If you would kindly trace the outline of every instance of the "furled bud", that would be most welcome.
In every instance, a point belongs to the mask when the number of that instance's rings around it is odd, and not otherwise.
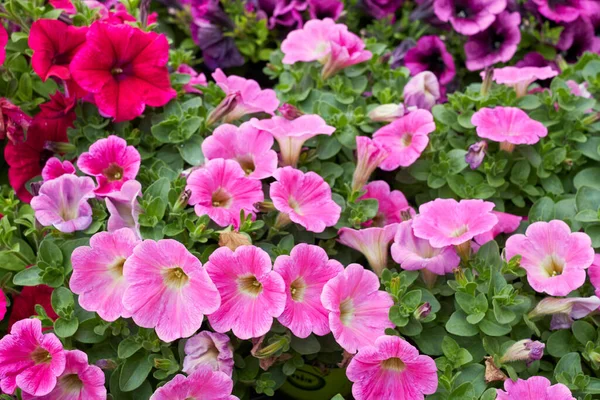
[[[413,314],[416,320],[422,320],[428,317],[431,312],[432,308],[430,303],[429,302],[425,302],[417,308]]]
[[[515,343],[506,350],[500,361],[503,363],[517,361],[525,361],[529,366],[534,361],[541,359],[543,355],[545,346],[543,343],[529,339],[524,339]]]
[[[488,146],[486,141],[483,140],[470,145],[467,153],[465,156],[465,162],[469,165],[472,170],[477,169],[482,163]]]
[[[403,104],[385,104],[374,107],[368,114],[368,117],[375,122],[392,122],[397,119],[403,116],[406,112],[405,108]]]
[[[234,92],[226,96],[216,108],[212,110],[207,119],[207,125],[211,125],[220,120],[224,118],[235,109],[239,102],[242,95],[238,92]]]
[[[278,110],[283,117],[289,120],[293,120],[305,114],[296,107],[288,103],[283,103],[278,109]]]
[[[440,99],[441,95],[439,83],[437,78],[431,71],[423,71],[411,78],[404,88],[404,106],[409,107],[413,106],[421,109],[430,110],[436,103]]]

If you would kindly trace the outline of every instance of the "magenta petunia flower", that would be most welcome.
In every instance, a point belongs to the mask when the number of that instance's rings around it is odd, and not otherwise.
[[[586,4],[589,0],[531,0],[537,6],[538,12],[547,18],[556,22],[573,22],[581,16],[585,16],[587,8]]]
[[[391,171],[396,169],[401,166],[406,167],[411,165],[416,161],[427,146],[429,142],[428,134],[435,130],[435,125],[432,114],[426,110],[416,110],[400,118],[376,131],[373,136],[374,141],[384,146],[390,153],[387,159],[381,163],[380,168],[386,171]]]
[[[379,290],[380,284],[378,277],[373,272],[366,270],[359,264],[350,264],[340,273],[325,284],[321,297],[322,304],[329,313],[329,325],[335,339],[340,346],[350,353],[354,353],[364,347],[372,345],[375,340],[385,334],[385,329],[395,327],[388,317],[389,309],[394,303],[390,295],[386,292]]]
[[[6,314],[7,308],[7,299],[5,294],[3,290],[1,288],[0,290],[0,320],[1,322],[4,318]]]
[[[322,20],[313,20],[307,21],[303,28],[292,31],[288,35],[283,41],[281,45],[281,50],[284,54],[283,63],[288,64],[293,64],[297,62],[304,62],[319,61],[324,63],[331,50],[331,38],[339,31],[347,31],[347,27],[342,24],[336,24],[331,18],[326,18]]]
[[[334,75],[343,69],[372,59],[372,53],[365,49],[365,44],[362,39],[353,33],[343,29],[333,31],[330,37],[330,45],[331,51],[325,58],[322,73],[323,80]]]
[[[194,170],[187,179],[186,189],[192,191],[189,200],[189,204],[194,205],[196,214],[200,216],[206,214],[216,223],[221,226],[227,226],[231,224],[238,225],[240,221],[240,210],[253,215],[256,210],[253,204],[265,200],[260,181],[246,177],[244,172],[238,163],[232,160],[214,159],[205,164],[202,168]]]
[[[516,52],[519,43],[521,39],[520,27],[521,17],[518,12],[510,13],[505,11],[498,15],[492,25],[487,29],[470,37],[464,47],[466,55],[466,67],[471,71],[481,70],[500,62],[508,62]]]
[[[0,338],[0,387],[3,393],[13,394],[18,386],[25,393],[35,396],[44,396],[51,392],[56,385],[57,379],[63,372],[65,368],[65,353],[62,343],[53,333],[43,334],[41,321],[37,319],[25,319],[15,323],[8,334]]]
[[[517,97],[521,97],[527,94],[527,90],[530,85],[537,80],[543,80],[552,78],[558,75],[558,71],[549,66],[541,67],[514,67],[511,66],[493,70],[493,75],[492,79],[499,84],[503,84],[510,87],[513,87],[517,94]],[[482,72],[481,75],[483,79],[486,72]]]
[[[600,254],[596,254],[594,257],[594,260],[592,264],[588,269],[588,274],[591,283],[595,289],[596,296],[600,296]]]
[[[222,103],[212,112],[219,115],[208,116],[208,120],[213,121],[220,119],[224,122],[231,122],[239,119],[248,114],[261,113],[261,112],[273,115],[279,104],[275,91],[271,89],[266,89],[262,90],[257,82],[251,79],[247,79],[233,75],[227,77],[220,69],[216,69],[212,76],[218,86],[224,91],[226,96]]]
[[[407,51],[404,60],[405,66],[408,68],[412,75],[416,75],[421,72],[428,71],[433,72],[438,79],[441,85],[445,85],[453,79],[456,73],[456,69],[452,55],[448,52],[444,43],[438,36],[422,36],[417,42],[416,45]]]
[[[340,218],[341,212],[341,207],[333,201],[331,189],[321,176],[311,171],[305,173],[291,167],[284,167],[275,171],[274,176],[277,181],[270,184],[270,196],[276,209],[287,216],[292,222],[299,224],[309,231],[318,233],[323,232],[326,227],[334,226]]]
[[[405,270],[420,270],[425,269],[437,275],[444,275],[452,272],[460,263],[460,258],[453,246],[448,246],[440,248],[432,247],[427,240],[415,236],[412,227],[412,220],[401,222],[397,229],[391,249],[392,258]]]
[[[365,136],[357,136],[356,139],[357,149],[356,154],[357,158],[357,162],[352,181],[352,190],[356,192],[360,191],[365,186],[374,170],[387,158],[389,153],[382,145],[375,142],[371,139]]]
[[[82,153],[78,158],[77,165],[81,171],[96,178],[98,185],[95,191],[97,195],[105,195],[117,191],[122,187],[123,183],[136,177],[140,167],[141,159],[139,152],[132,146],[128,146],[125,140],[117,136],[112,135],[107,138],[101,139],[92,144],[87,152]]]
[[[236,337],[243,340],[259,337],[267,333],[270,329],[274,319],[280,316],[284,309],[286,301],[285,284],[280,274],[272,270],[272,265],[268,253],[257,247],[249,245],[242,245],[233,251],[227,247],[220,247],[210,255],[206,268],[219,291],[222,301],[221,307],[208,317],[211,326],[216,332],[224,333],[231,330]]]
[[[570,228],[565,222],[558,220],[547,222],[535,222],[527,228],[525,235],[519,234],[513,235],[507,240],[505,249],[507,261],[517,255],[521,255],[521,265],[527,272],[527,279],[534,291],[547,293],[553,296],[565,296],[585,283],[586,275],[585,270],[594,262],[594,251],[591,245],[591,239],[587,234],[580,232],[572,233]]]
[[[233,347],[228,336],[224,334],[208,331],[202,331],[187,340],[184,348],[185,356],[183,362],[183,371],[188,375],[199,369],[208,367],[215,371],[220,371],[231,377],[234,365],[233,355]]]
[[[585,17],[582,17],[572,22],[566,23],[555,48],[561,51],[561,54],[567,63],[575,63],[587,51],[595,53],[600,53],[600,40],[595,34],[595,28],[590,19]]]
[[[142,210],[138,200],[142,192],[142,186],[137,180],[129,180],[123,184],[120,190],[106,195],[105,199],[105,203],[110,215],[107,222],[107,232],[113,232],[122,228],[130,228],[138,238],[141,238],[139,220],[139,216]]]
[[[495,21],[497,15],[504,11],[507,5],[507,0],[434,0],[434,11],[436,16],[443,22],[450,22],[455,31],[464,35],[470,36],[485,30]]]
[[[75,168],[71,162],[67,160],[63,161],[55,157],[51,157],[46,163],[42,170],[42,177],[44,181],[55,179],[63,175],[68,174],[75,174],[76,172]]]
[[[437,77],[432,72],[426,71],[417,74],[408,81],[403,90],[404,104],[407,107],[415,107],[419,109],[430,110],[441,97],[440,86]]]
[[[182,64],[177,68],[176,72],[182,74],[189,75],[191,80],[182,87],[186,93],[202,94],[202,91],[196,87],[198,86],[207,86],[207,81],[206,77],[203,73],[199,73],[187,64]]]
[[[180,374],[176,375],[173,379],[157,389],[155,393],[150,398],[150,400],[238,400],[238,397],[231,395],[233,388],[233,382],[231,378],[221,371],[214,371],[207,367],[199,369],[187,377]]]
[[[107,397],[107,391],[105,385],[105,377],[103,371],[97,366],[88,364],[88,358],[87,354],[79,350],[65,351],[66,360],[64,371],[58,378],[54,388],[49,394],[41,396],[33,396],[23,392],[23,400],[76,400],[80,399],[91,400],[105,400]]]
[[[7,98],[0,98],[0,140],[8,138],[11,143],[16,144],[24,142],[26,140],[25,135],[31,125],[33,119],[31,117],[21,110],[21,108],[13,104]]]
[[[525,380],[519,378],[516,382],[508,378],[504,382],[504,390],[497,389],[497,400],[575,400],[568,387],[563,384],[559,383],[552,385],[548,378],[541,376],[533,376]]]
[[[278,317],[278,321],[284,326],[289,328],[294,335],[300,338],[306,338],[312,333],[321,336],[328,334],[330,330],[328,319],[328,313],[321,303],[320,298],[325,284],[344,269],[341,263],[328,257],[326,252],[321,247],[302,243],[295,246],[289,256],[281,255],[275,260],[274,270],[282,276],[285,284],[287,300],[283,313]]]
[[[1,66],[4,62],[6,57],[6,46],[8,42],[8,34],[6,30],[3,25],[0,24],[0,64]]]
[[[339,237],[338,241],[342,244],[358,251],[364,255],[372,269],[379,275],[387,266],[389,247],[395,236],[398,224],[391,224],[384,227],[374,227],[357,230],[345,227],[341,228],[338,233]]]
[[[458,202],[453,199],[445,199],[439,198],[419,206],[419,213],[414,219],[412,224],[414,235],[419,238],[428,240],[432,247],[441,248],[452,245],[460,245],[471,240],[474,236],[490,231],[498,222],[498,218],[490,211],[495,207],[494,203],[476,199],[469,199]]]
[[[123,304],[138,326],[146,328],[155,328],[157,335],[162,341],[169,342],[181,338],[190,336],[200,328],[205,314],[214,313],[221,304],[219,293],[199,260],[188,251],[183,244],[171,239],[158,240],[160,241],[146,240],[134,247],[133,254],[126,260],[123,271],[127,285],[123,298]]]
[[[405,340],[397,336],[380,336],[372,344],[360,349],[357,355],[351,360],[346,373],[349,380],[353,382],[352,393],[355,399],[360,400],[394,399],[413,400],[423,400],[424,396],[435,393],[438,385],[437,368],[433,359],[425,355],[420,355],[417,349]]]
[[[489,231],[485,233],[481,234],[475,236],[474,239],[480,246],[494,239],[498,235],[503,233],[507,234],[512,233],[517,230],[523,218],[519,216],[514,215],[507,213],[496,211],[491,211],[498,219],[498,223]]]
[[[218,158],[229,159],[237,161],[248,176],[255,179],[263,179],[272,176],[273,172],[277,169],[277,153],[271,149],[273,142],[273,137],[268,132],[260,131],[252,126],[252,122],[245,122],[238,127],[230,124],[222,124],[213,131],[212,135],[203,140],[202,149],[205,159],[210,160]]]
[[[94,197],[94,190],[95,186],[91,178],[87,177],[80,177],[70,174],[66,174],[52,180],[44,182],[39,190],[39,194],[31,200],[31,206],[35,212],[36,218],[42,226],[53,226],[61,232],[68,233],[85,229],[92,223],[92,209],[87,200]]]
[[[73,271],[69,284],[72,292],[79,295],[78,301],[82,308],[88,311],[95,312],[105,321],[114,321],[120,317],[129,318],[132,314],[126,310],[123,304],[123,297],[127,284],[123,275],[124,265],[127,258],[133,254],[133,250],[140,240],[131,229],[124,228],[113,232],[98,232],[90,238],[90,246],[82,246],[75,249],[72,254],[71,259]]]
[[[318,115],[311,114],[300,116],[292,120],[277,116],[267,119],[261,120],[253,119],[250,121],[254,127],[260,130],[268,132],[277,140],[280,149],[281,159],[282,166],[296,166],[301,153],[304,142],[317,135],[324,134],[329,136],[335,131],[334,127],[327,125],[325,121]]]
[[[547,136],[548,132],[547,128],[541,123],[528,116],[526,112],[516,107],[503,107],[499,106],[494,108],[483,108],[472,115],[471,122],[476,128],[478,136],[498,142],[500,142],[503,150],[510,152],[514,149],[514,145],[527,144],[534,144],[538,142],[541,137]]]
[[[574,321],[585,317],[599,309],[600,305],[600,299],[596,296],[591,296],[586,298],[579,297],[557,298],[546,297],[539,302],[534,309],[527,315],[531,320],[546,315],[552,315],[550,330],[565,329],[570,329]]]
[[[415,215],[415,211],[409,204],[406,198],[402,192],[398,190],[391,191],[387,182],[383,181],[372,181],[363,188],[367,192],[357,200],[374,199],[378,200],[378,212],[369,225],[380,227],[395,223],[399,223],[406,219]]]
[[[176,96],[176,91],[171,88],[167,67],[169,47],[166,36],[152,32],[146,32],[127,24],[112,25],[101,22],[94,22],[88,30],[85,44],[75,56],[70,64],[70,71],[77,84],[94,95],[95,102],[101,114],[113,118],[117,122],[132,120],[142,114],[146,105],[154,107],[162,106]]]

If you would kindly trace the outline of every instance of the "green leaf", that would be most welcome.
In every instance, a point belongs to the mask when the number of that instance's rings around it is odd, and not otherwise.
[[[496,319],[492,310],[488,310],[485,318],[478,325],[482,332],[490,336],[502,336],[508,334],[512,329],[510,325],[504,324],[500,324]]]
[[[99,322],[94,318],[85,321],[80,324],[74,338],[78,341],[82,343],[86,343],[90,344],[99,343],[103,341],[106,337],[106,333],[103,335],[99,335],[94,332],[94,329]]]
[[[554,219],[554,213],[555,204],[553,200],[547,197],[542,197],[535,202],[531,208],[528,215],[530,222],[545,221],[549,221]]]
[[[554,376],[556,377],[565,372],[572,376],[576,376],[578,374],[582,372],[581,362],[581,358],[579,354],[575,352],[570,353],[566,354],[560,359],[555,368],[554,372]]]
[[[38,260],[43,261],[50,265],[62,265],[63,261],[63,256],[61,251],[59,247],[48,237],[41,242],[38,254]]]
[[[581,344],[586,345],[590,341],[594,342],[596,338],[597,333],[595,328],[589,323],[585,321],[579,320],[574,322],[571,328],[574,336]]]
[[[465,337],[475,336],[479,331],[477,326],[470,324],[466,319],[467,315],[462,311],[459,310],[454,312],[449,319],[446,324],[446,329],[448,332],[458,336],[467,336]]]
[[[153,365],[145,351],[139,351],[127,359],[122,368],[119,378],[119,387],[122,391],[127,392],[134,390],[142,385],[142,384],[146,379],[151,370]]]
[[[79,320],[75,317],[68,319],[60,317],[54,323],[54,331],[58,337],[65,338],[70,337],[74,335],[78,329],[79,325]]]
[[[600,181],[598,178],[600,175],[600,167],[591,167],[593,168],[588,168],[581,171],[576,174],[573,180],[573,184],[577,190],[585,186],[596,189],[600,189]]]
[[[21,286],[36,286],[43,283],[40,274],[40,270],[38,266],[34,266],[27,269],[22,270],[14,276],[13,281],[14,285]]]
[[[57,312],[65,309],[69,307],[74,307],[74,298],[72,292],[68,289],[64,287],[60,287],[55,289],[52,293],[51,298],[51,302],[53,309]]]
[[[577,343],[574,337],[569,330],[559,330],[551,334],[547,340],[546,345],[546,349],[549,354],[555,357],[561,357],[568,353],[577,349]]]
[[[130,357],[142,348],[142,343],[133,336],[129,336],[124,340],[119,343],[117,351],[118,357],[121,359],[126,359]]]
[[[517,106],[522,109],[525,110],[533,110],[538,108],[542,105],[540,101],[536,95],[528,95],[521,97],[517,102]]]
[[[577,190],[576,199],[577,211],[590,210],[597,211],[600,206],[600,189],[598,189],[586,186],[583,186]]]
[[[202,151],[202,147],[203,138],[197,134],[196,136],[192,136],[189,140],[177,146],[178,149],[183,159],[189,164],[196,166],[203,164],[204,160],[204,156]]]
[[[321,350],[321,346],[319,342],[315,336],[312,334],[307,337],[308,338],[303,339],[293,336],[290,344],[291,348],[297,352],[302,355],[316,354]]]

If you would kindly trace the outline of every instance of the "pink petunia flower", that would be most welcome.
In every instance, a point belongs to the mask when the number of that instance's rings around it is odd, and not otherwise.
[[[420,270],[424,269],[438,275],[444,275],[452,272],[460,263],[460,258],[457,254],[455,249],[451,246],[440,248],[432,247],[427,240],[419,238],[413,234],[412,219],[399,224],[391,249],[392,258],[405,270]]]
[[[557,298],[546,297],[539,302],[534,309],[528,314],[528,318],[533,319],[548,315],[552,315],[550,330],[565,329],[569,329],[575,320],[583,318],[594,312],[598,311],[600,306],[600,299],[596,296],[591,296],[586,298],[579,297]]]
[[[379,336],[373,344],[362,348],[351,361],[346,372],[349,380],[353,382],[352,393],[355,399],[360,400],[398,399],[409,400],[423,400],[424,396],[435,393],[438,385],[437,368],[433,359],[425,355],[420,355],[417,349],[405,340],[397,336]]]
[[[191,80],[183,86],[184,91],[187,93],[201,94],[203,92],[195,86],[207,86],[207,81],[206,77],[203,73],[199,73],[187,64],[182,64],[177,68],[176,72],[182,74],[189,75]]]
[[[435,130],[435,125],[432,114],[426,110],[417,110],[400,118],[376,131],[373,136],[374,141],[384,146],[390,153],[389,157],[380,165],[381,170],[390,171],[397,169],[399,166],[405,167],[409,166],[415,162],[429,143],[429,139],[428,135]]]
[[[52,76],[65,81],[71,79],[71,74],[69,68],[70,63],[75,55],[85,43],[88,27],[78,27],[70,25],[58,20],[44,19],[39,19],[32,24],[28,41],[29,46],[33,51],[33,55],[31,60],[32,68],[40,78],[45,81]]]
[[[139,241],[134,232],[126,227],[113,232],[98,232],[90,238],[90,246],[82,246],[75,249],[72,254],[71,259],[73,267],[73,273],[70,279],[70,287],[73,292],[79,295],[79,303],[83,309],[92,312],[97,312],[102,319],[108,321],[114,321],[120,317],[129,318],[132,314],[126,310],[123,304],[123,297],[127,285],[123,273],[126,259],[133,254],[133,250]]]
[[[570,228],[565,222],[558,220],[547,222],[535,222],[527,228],[525,235],[517,234],[510,237],[506,243],[506,256],[508,260],[517,255],[521,255],[521,265],[527,272],[528,282],[535,291],[547,293],[553,296],[565,296],[585,283],[586,275],[585,270],[594,262],[594,251],[591,244],[591,239],[587,234],[580,232],[572,233]]]
[[[374,227],[357,230],[345,227],[341,228],[338,233],[339,237],[338,241],[342,244],[358,251],[364,255],[372,269],[379,275],[387,266],[389,246],[394,238],[398,224],[391,224],[384,227]]]
[[[253,214],[256,210],[253,204],[265,200],[260,181],[246,177],[244,172],[238,163],[232,160],[214,159],[205,164],[202,168],[194,170],[187,179],[186,189],[192,191],[189,200],[189,204],[194,205],[196,214],[200,216],[206,214],[216,223],[221,226],[227,226],[231,224],[238,225],[240,221],[240,211],[243,210],[247,214]]]
[[[321,336],[328,334],[330,330],[328,319],[328,313],[321,303],[320,298],[325,284],[343,270],[342,264],[335,260],[330,260],[322,247],[302,243],[295,246],[289,256],[281,255],[275,260],[274,270],[282,276],[285,283],[287,299],[284,311],[278,318],[279,322],[284,326],[288,327],[295,336],[301,338],[306,338],[312,333]]]
[[[233,388],[233,382],[231,378],[221,371],[214,371],[207,367],[199,369],[187,377],[180,374],[177,375],[163,386],[157,389],[155,393],[150,398],[150,400],[187,400],[191,399],[196,400],[239,400],[238,397],[231,395]]]
[[[385,329],[394,327],[388,316],[389,310],[393,303],[391,296],[386,292],[379,290],[380,284],[378,277],[373,272],[366,270],[359,264],[349,264],[345,270],[325,284],[321,297],[322,304],[329,313],[329,325],[335,339],[340,346],[350,353],[354,353],[364,347],[372,345],[374,341],[385,333]]]
[[[370,176],[375,170],[388,156],[388,151],[380,144],[365,136],[357,136],[356,139],[357,149],[356,153],[357,159],[357,164],[353,175],[352,184],[352,190],[356,192],[361,191],[368,181]]]
[[[516,382],[510,379],[504,380],[504,390],[497,389],[497,400],[575,400],[568,387],[563,384],[559,383],[552,385],[550,381],[546,377],[540,376],[533,376],[525,380],[519,378]]]
[[[98,185],[95,191],[97,195],[106,195],[112,192],[118,191],[126,181],[135,179],[139,170],[141,161],[141,157],[138,151],[132,146],[128,146],[125,140],[117,136],[112,135],[107,138],[101,139],[90,146],[89,151],[81,154],[78,159],[77,165],[81,171],[96,178]]]
[[[139,220],[139,216],[142,210],[138,200],[142,192],[142,186],[137,180],[130,180],[125,182],[119,191],[114,192],[107,194],[104,200],[110,215],[107,222],[107,232],[113,232],[122,228],[128,228],[132,230],[137,237],[141,239]]]
[[[53,333],[43,335],[41,321],[37,319],[24,319],[14,324],[9,333],[0,340],[0,387],[3,393],[13,394],[18,386],[25,393],[35,396],[44,396],[51,392],[56,385],[58,376],[62,374],[65,368],[65,354],[62,343]]]
[[[572,22],[576,20],[581,16],[585,16],[587,8],[586,4],[589,0],[567,0],[563,1],[549,0],[531,0],[537,6],[538,12],[547,18],[556,22]]]
[[[353,33],[343,29],[336,30],[332,31],[329,42],[331,51],[325,58],[322,74],[323,79],[327,79],[340,71],[353,65],[367,61],[372,58],[372,53],[365,49],[365,44],[362,39]]]
[[[285,284],[280,274],[272,270],[270,257],[265,251],[255,246],[243,245],[233,251],[227,247],[220,247],[209,256],[209,261],[206,265],[206,269],[219,291],[222,301],[221,307],[208,317],[211,326],[216,332],[224,333],[231,330],[236,337],[243,340],[259,337],[265,334],[270,330],[274,318],[279,317],[283,311],[286,303]]]
[[[588,269],[588,273],[591,283],[595,289],[596,296],[600,296],[600,254],[595,254],[593,263]]]
[[[380,227],[395,223],[401,223],[404,219],[415,215],[415,211],[409,204],[406,198],[402,192],[398,190],[391,191],[387,182],[383,181],[373,181],[364,186],[365,194],[357,200],[374,199],[378,200],[378,212],[369,225]]]
[[[537,80],[543,80],[555,77],[559,72],[549,66],[541,67],[516,67],[511,66],[493,70],[493,76],[492,78],[496,83],[505,85],[511,87],[516,91],[517,97],[521,97],[527,94],[527,90],[530,85]],[[482,72],[481,75],[483,79],[486,72]]]
[[[181,338],[190,336],[200,328],[205,314],[214,313],[221,304],[219,293],[199,260],[188,251],[183,244],[171,239],[158,240],[160,241],[146,240],[134,247],[133,254],[126,260],[123,271],[127,285],[123,298],[123,304],[138,326],[146,328],[155,328],[157,335],[162,341],[169,342]]]
[[[431,72],[427,71],[423,71],[412,77],[403,89],[404,105],[407,107],[415,107],[419,109],[430,110],[441,97],[440,85],[436,76]]]
[[[217,114],[209,115],[208,119],[209,125],[219,119],[227,123],[240,119],[245,115],[264,112],[273,116],[279,105],[279,101],[274,90],[270,89],[266,89],[262,90],[257,82],[251,79],[247,79],[233,75],[227,77],[218,67],[212,76],[218,86],[224,91],[226,96],[222,103],[212,112]],[[223,102],[228,103],[228,108]],[[230,105],[232,101],[232,96],[234,104]],[[222,108],[225,108],[225,113]]]
[[[6,314],[7,308],[7,299],[5,294],[3,290],[1,288],[0,290],[0,320],[1,322],[4,318]]]
[[[466,36],[470,36],[485,30],[495,21],[497,15],[504,11],[507,5],[507,0],[434,0],[434,11],[437,18],[444,22],[450,22],[455,31]]]
[[[0,24],[0,64],[1,66],[4,62],[6,57],[6,46],[8,42],[8,34],[6,30],[3,25]]]
[[[213,131],[212,135],[206,138],[202,144],[202,150],[206,159],[210,160],[218,158],[229,159],[237,161],[248,176],[255,179],[263,179],[272,176],[273,172],[277,169],[277,153],[271,149],[274,139],[269,133],[254,128],[250,122],[245,122],[238,127],[230,124],[222,124]]]
[[[492,108],[483,108],[472,115],[471,122],[476,128],[478,136],[501,143],[501,148],[506,151],[510,152],[514,149],[515,145],[524,144],[534,144],[538,142],[541,137],[545,137],[548,133],[547,128],[541,123],[531,118],[521,109],[514,107],[499,107]]]
[[[94,190],[95,186],[91,178],[87,177],[80,177],[70,174],[66,174],[52,180],[44,182],[41,187],[38,195],[31,200],[31,207],[34,209],[36,218],[43,226],[53,226],[61,232],[68,233],[85,229],[92,223],[92,210],[87,200],[94,197]]]
[[[480,246],[494,239],[498,235],[503,233],[507,234],[512,233],[517,230],[523,218],[519,216],[514,215],[507,213],[496,211],[491,211],[498,219],[498,223],[489,231],[485,233],[481,234],[475,236],[474,239]]]
[[[469,199],[458,202],[453,199],[445,199],[439,198],[419,206],[419,212],[412,224],[414,235],[419,238],[428,240],[432,247],[441,248],[452,245],[460,245],[471,240],[474,236],[490,231],[498,222],[498,217],[491,212],[495,204],[477,199]]]
[[[67,160],[63,161],[55,157],[51,157],[46,163],[42,170],[42,177],[44,181],[48,181],[54,179],[66,174],[75,174],[76,172],[75,168],[71,162]]]
[[[87,354],[79,350],[74,350],[70,351],[65,351],[66,359],[64,371],[58,378],[56,385],[52,391],[48,394],[43,396],[34,396],[23,393],[23,400],[74,400],[78,399],[93,400],[105,400],[107,397],[107,391],[105,385],[105,377],[103,371],[97,366],[88,364],[88,358]]]
[[[347,27],[342,24],[336,24],[331,18],[326,18],[322,20],[314,19],[306,22],[303,28],[291,31],[281,45],[281,50],[284,54],[283,63],[288,64],[293,64],[299,61],[304,62],[319,61],[324,63],[331,50],[331,37],[335,35],[338,31],[347,31]]]
[[[71,74],[79,86],[93,94],[95,102],[101,114],[113,118],[117,122],[132,120],[142,114],[146,105],[154,107],[163,106],[176,96],[176,91],[171,88],[168,71],[166,65],[168,61],[168,43],[165,36],[154,32],[146,32],[127,24],[112,25],[101,22],[94,22],[88,30],[85,44],[72,60],[70,67]]]
[[[215,371],[221,371],[231,377],[234,365],[233,355],[233,347],[228,336],[224,334],[207,331],[202,331],[187,340],[184,348],[185,356],[183,362],[183,372],[189,375],[198,369],[208,367]]]
[[[277,140],[280,149],[281,159],[282,166],[296,166],[301,153],[304,142],[319,134],[324,134],[329,136],[335,131],[334,127],[327,125],[325,121],[320,116],[311,114],[312,115],[303,115],[290,121],[283,117],[276,116],[269,119],[261,120],[254,119],[250,121],[254,127],[260,130],[268,132]]]
[[[274,176],[277,181],[270,184],[270,196],[276,209],[292,222],[299,224],[309,231],[319,233],[324,231],[326,227],[334,226],[339,220],[341,213],[341,207],[333,201],[331,189],[321,176],[313,172],[304,173],[291,167],[284,167],[275,171]]]

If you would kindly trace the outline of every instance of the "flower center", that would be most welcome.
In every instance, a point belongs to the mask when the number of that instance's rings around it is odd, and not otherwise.
[[[289,207],[293,209],[297,215],[302,215],[301,208],[300,210],[300,205],[294,198],[290,196],[288,202]]]
[[[255,169],[256,168],[252,156],[246,155],[239,157],[237,160],[240,165],[246,174],[247,175],[251,174]]]
[[[543,261],[542,265],[548,276],[549,277],[560,275],[563,273],[564,265],[564,261],[554,254],[552,254]]]
[[[224,188],[220,187],[212,194],[212,203],[213,207],[220,207],[227,208],[231,205],[232,199],[232,197]]]
[[[122,167],[115,163],[111,163],[109,166],[102,171],[102,174],[106,177],[109,182],[118,181],[122,179],[123,177],[123,172],[124,172]]]
[[[109,266],[109,272],[113,274],[117,278],[119,278],[123,276],[123,270],[126,259],[122,257],[118,257],[114,262],[113,264]]]
[[[348,326],[351,322],[353,318],[354,314],[354,309],[353,302],[351,298],[347,298],[347,299],[340,303],[340,319],[342,323],[344,326]]]
[[[83,387],[83,383],[77,374],[70,374],[60,378],[60,385],[64,392],[71,393],[79,393]]]
[[[181,288],[189,282],[189,278],[182,268],[178,267],[169,268],[164,271],[163,274],[165,284],[169,287],[177,289]]]
[[[451,234],[452,237],[459,237],[468,231],[469,227],[466,224],[453,231]]]
[[[405,363],[399,358],[397,357],[393,357],[387,359],[382,362],[382,366],[384,369],[398,372],[402,372],[406,367]]]
[[[411,145],[412,141],[412,134],[408,133],[406,133],[402,136],[401,141],[402,145],[405,147],[407,147]]]
[[[293,281],[290,286],[290,288],[291,296],[294,301],[301,302],[303,301],[305,292],[306,290],[306,284],[303,278],[299,277]]]
[[[256,297],[261,293],[263,289],[262,285],[254,275],[250,275],[248,276],[238,277],[238,286],[239,290],[251,296]]]
[[[35,364],[50,363],[52,360],[52,355],[45,349],[41,347],[37,347],[31,354],[31,358],[34,362]]]

